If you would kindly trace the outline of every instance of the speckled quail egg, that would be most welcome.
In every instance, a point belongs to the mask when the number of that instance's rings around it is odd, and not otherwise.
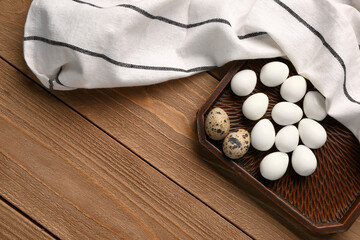
[[[217,107],[213,109],[212,109],[207,116],[205,122],[205,131],[206,133],[211,139],[216,140],[221,140],[225,138],[228,134],[230,129],[230,122],[229,118],[227,114],[223,109]]]
[[[248,150],[250,146],[250,136],[249,132],[243,129],[238,129],[238,130],[227,135],[223,143],[223,151],[226,156],[232,159],[238,159],[245,155],[245,154]]]

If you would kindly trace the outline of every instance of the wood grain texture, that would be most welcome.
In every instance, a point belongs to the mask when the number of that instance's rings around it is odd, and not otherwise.
[[[116,239],[120,238],[131,239],[172,239],[176,238],[187,239],[218,239],[222,238],[233,239],[249,239],[246,235],[142,160],[130,152],[117,142],[95,127],[38,86],[1,61],[0,68],[0,194],[56,235],[66,239]]]
[[[305,235],[308,239],[317,238],[285,214],[253,190],[251,186],[237,176],[216,159],[207,151],[200,146],[196,134],[195,120],[196,112],[204,101],[204,97],[209,95],[218,82],[210,78],[204,73],[192,78],[177,80],[153,86],[137,88],[96,90],[79,90],[75,93],[67,92],[52,92],[58,97],[81,113],[104,130],[130,148],[151,164],[213,208],[255,238],[264,239],[292,239],[301,238]],[[141,144],[137,137],[141,135]]]
[[[50,239],[54,239],[42,229],[33,223],[18,212],[5,203],[4,201],[0,200],[0,239],[5,240],[18,239],[37,240]]]
[[[24,63],[23,53],[24,26],[28,10],[32,1],[25,1],[23,0],[19,1],[5,0],[1,0],[0,3],[0,52],[0,56],[8,56],[10,61],[20,63]],[[28,69],[27,72],[29,74],[32,72]]]
[[[104,114],[104,120],[107,125],[107,131],[113,129],[120,140],[128,147],[136,152],[140,149],[143,157],[156,167],[161,167],[162,172],[202,200],[218,211],[240,228],[245,230],[252,236],[265,239],[277,238],[281,239],[297,238],[293,233],[273,219],[270,213],[258,206],[251,197],[247,195],[244,189],[239,188],[238,178],[230,171],[215,159],[207,159],[208,152],[199,145],[195,132],[195,112],[205,100],[217,83],[216,79],[208,78],[207,74],[202,74],[201,81],[188,81],[190,86],[180,81],[174,81],[157,86],[139,88],[121,89],[124,94],[129,91],[129,99],[118,94],[116,90],[109,89],[104,94],[110,94],[116,97],[108,103],[114,105],[109,108],[108,104],[104,104],[101,99],[101,90],[99,99],[92,96],[97,91],[82,91],[65,93],[64,98],[68,98],[82,111],[89,117],[97,118]],[[22,56],[22,49],[23,27],[30,1],[26,0],[14,8],[9,1],[2,6],[4,10],[0,15],[0,27],[5,29],[5,36],[1,36],[0,55],[34,79],[34,75],[28,69]],[[180,92],[185,89],[184,93],[178,94],[166,99],[169,95],[162,95],[163,87],[168,86],[172,92]],[[185,136],[173,142],[174,137],[180,132],[180,137],[185,130]],[[167,104],[168,100],[173,103],[181,102],[180,106],[172,106]],[[137,142],[138,136],[142,136],[142,142]],[[150,125],[146,120],[154,118]],[[132,109],[133,104],[138,108]],[[167,129],[171,135],[167,136]],[[119,104],[124,106],[118,109]],[[94,111],[87,109],[92,107]],[[140,108],[140,113],[136,112]],[[170,146],[166,145],[170,142]]]
[[[244,230],[252,236],[261,239],[299,239],[303,238],[314,239],[318,237],[310,235],[302,228],[274,205],[270,204],[248,185],[214,158],[209,156],[208,152],[199,145],[195,132],[195,113],[218,83],[214,78],[210,78],[205,74],[200,74],[189,79],[177,80],[154,86],[138,88],[98,90],[85,90],[65,93],[55,92],[62,99],[143,158],[173,180],[210,206],[240,228]],[[3,45],[9,45],[10,51],[3,51],[0,47],[0,55],[25,72],[33,76],[25,65],[21,52],[23,28],[21,24],[25,17],[19,15],[15,23],[9,22],[4,18],[0,19],[0,25],[9,30],[6,34]],[[341,239],[355,239],[359,237],[360,224],[358,220],[347,233],[338,235],[326,236],[326,238]],[[23,5],[28,5],[30,1],[25,1]],[[26,15],[26,10],[21,14]]]

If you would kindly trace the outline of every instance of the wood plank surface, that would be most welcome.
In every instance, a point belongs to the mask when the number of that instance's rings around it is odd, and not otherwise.
[[[204,73],[192,78],[177,80],[153,86],[136,88],[96,90],[79,90],[75,92],[52,92],[58,97],[82,114],[151,164],[213,208],[255,238],[264,239],[282,238],[287,239],[301,238],[305,235],[309,239],[313,237],[309,232],[253,190],[251,186],[241,179],[205,150],[198,142],[195,123],[196,112],[218,82]],[[141,142],[136,138],[141,135]]]
[[[178,145],[168,147],[167,143],[172,141],[161,127],[143,122],[150,116],[138,113],[139,117],[132,115],[130,122],[127,115],[129,111],[124,112],[125,118],[111,120],[113,114],[118,114],[122,109],[114,111],[110,107],[110,114],[105,115],[115,126],[114,130],[124,144],[137,153],[138,148],[143,148],[141,152],[151,164],[161,168],[165,174],[192,193],[218,211],[240,228],[248,232],[252,236],[265,239],[277,238],[281,239],[296,238],[293,233],[273,219],[271,214],[255,203],[253,199],[246,194],[246,190],[239,188],[240,179],[214,158],[208,157],[208,153],[198,143],[195,131],[195,115],[196,111],[218,82],[203,73],[203,82],[193,84],[200,92],[193,91],[180,81],[173,81],[169,87],[176,91],[181,92],[185,87],[186,91],[180,98],[184,105],[177,114],[171,116],[172,112],[164,112],[162,106],[167,106],[167,96],[161,96],[159,103],[166,102],[159,105],[155,113],[150,113],[157,123],[161,119],[166,122],[164,126],[174,134],[173,126],[177,129],[188,132],[191,136],[177,139],[183,145],[181,141],[185,139],[185,156],[179,155],[176,150]],[[0,27],[5,30],[5,34],[0,37],[0,55],[20,69],[34,78],[34,76],[26,66],[22,56],[22,49],[23,27],[26,17],[27,10],[31,1],[27,0],[14,5],[9,1],[4,1],[1,9],[5,9],[0,13]],[[94,110],[92,114],[99,116],[109,111],[108,107],[104,108],[102,102],[91,96],[91,92],[66,93],[78,99],[78,103],[86,108],[93,106]],[[134,87],[131,91],[132,97],[141,105],[146,103],[146,90],[150,87],[138,88],[140,92]],[[142,146],[135,140],[138,135],[146,136],[146,144]],[[133,98],[124,102],[125,108],[131,108],[131,105],[126,105],[133,102]],[[117,90],[106,90],[119,98]],[[161,141],[153,140],[154,134],[161,137]],[[146,109],[152,106],[145,106],[141,112],[150,112]],[[173,95],[172,102],[180,102]],[[153,92],[160,86],[151,86]],[[123,141],[136,137],[129,143]],[[198,157],[198,152],[202,152],[202,158]],[[158,143],[166,145],[159,148]],[[177,89],[177,84],[184,87]],[[150,93],[156,100],[154,93]],[[147,105],[152,105],[150,100]],[[124,88],[122,92],[128,92]],[[170,105],[167,109],[173,109]],[[159,158],[158,152],[162,153]],[[128,130],[132,131],[130,136]],[[115,98],[115,108],[117,104]],[[139,128],[142,124],[144,127]]]
[[[47,233],[42,229],[26,218],[7,204],[2,200],[0,200],[0,239],[4,240],[19,239],[36,240],[51,239],[55,239]]]
[[[177,80],[153,86],[138,88],[95,90],[84,90],[72,92],[52,92],[64,101],[109,134],[172,180],[202,201],[224,217],[253,237],[260,239],[301,239],[305,237],[309,239],[323,238],[342,239],[359,239],[360,224],[358,220],[347,233],[328,236],[313,236],[266,199],[262,198],[259,193],[252,190],[250,185],[245,182],[225,167],[198,144],[195,126],[195,113],[217,84],[216,80],[205,73],[187,79]],[[30,1],[24,1],[22,5],[17,7],[4,5],[5,9],[0,15],[0,27],[7,30],[4,35],[0,37],[0,55],[26,73],[33,77],[26,66],[22,57],[22,44],[23,24]],[[225,70],[210,73],[220,79]]]
[[[249,239],[245,234],[138,157],[84,119],[48,93],[1,60],[0,63],[0,194],[56,235],[65,239],[115,239],[119,238],[134,239],[176,239],[223,239]]]

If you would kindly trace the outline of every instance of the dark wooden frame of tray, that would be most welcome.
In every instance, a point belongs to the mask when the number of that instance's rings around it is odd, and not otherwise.
[[[340,232],[344,232],[350,227],[360,214],[360,197],[358,196],[343,216],[339,222],[326,224],[317,225],[305,216],[297,209],[283,198],[264,185],[246,170],[224,155],[214,144],[210,142],[205,133],[204,123],[206,114],[212,107],[230,82],[233,76],[249,62],[245,60],[241,61],[235,62],[220,82],[214,91],[205,102],[201,108],[197,111],[197,129],[199,140],[199,142],[213,154],[263,194],[296,220],[312,232],[319,234],[327,234]],[[289,61],[281,59],[281,61],[286,62],[291,65]]]

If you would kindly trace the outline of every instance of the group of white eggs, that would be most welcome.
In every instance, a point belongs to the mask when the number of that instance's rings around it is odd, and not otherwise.
[[[276,133],[273,125],[271,121],[267,119],[263,119],[257,122],[251,131],[250,138],[251,145],[256,149],[260,151],[266,151],[272,148],[274,144],[279,151],[268,154],[260,163],[260,172],[263,177],[269,180],[276,180],[282,177],[285,173],[289,164],[289,157],[287,153],[292,152],[291,161],[292,166],[296,173],[302,176],[309,176],[316,170],[317,164],[317,160],[311,149],[317,149],[321,147],[325,144],[328,135],[322,125],[317,122],[323,120],[326,116],[325,98],[318,91],[310,91],[306,93],[307,86],[306,81],[301,75],[293,76],[288,78],[289,73],[289,69],[287,65],[278,61],[274,61],[263,66],[260,73],[260,80],[266,87],[275,87],[281,85],[280,92],[281,96],[285,101],[277,103],[273,108],[271,112],[271,116],[274,122],[283,127]],[[268,108],[269,102],[268,96],[263,93],[256,93],[247,98],[243,103],[242,110],[244,116],[250,120],[257,121],[263,117]],[[257,78],[255,72],[251,70],[242,70],[235,75],[231,81],[231,88],[234,94],[241,96],[246,96],[252,93],[255,88],[257,82]],[[301,100],[303,97],[303,110],[295,103]],[[299,145],[299,137],[305,145]],[[303,111],[307,118],[303,118]],[[297,128],[294,124],[299,123]]]

